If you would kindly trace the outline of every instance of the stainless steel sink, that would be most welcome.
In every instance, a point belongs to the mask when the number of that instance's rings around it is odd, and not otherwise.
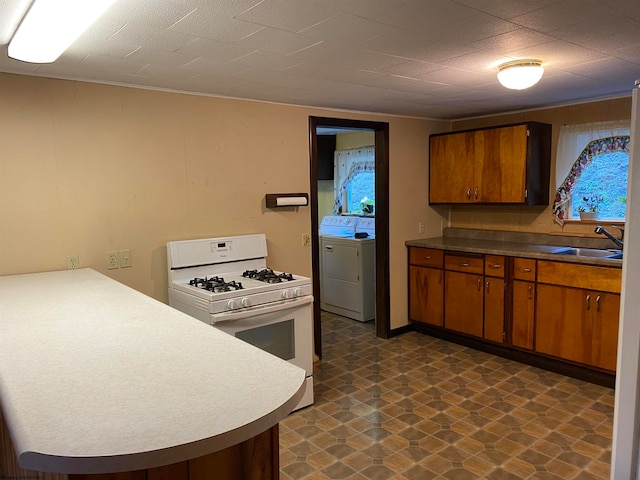
[[[597,258],[618,259],[623,259],[623,254],[619,250],[597,249],[589,248],[567,247],[563,247],[550,251],[550,253],[555,254],[576,256]]]

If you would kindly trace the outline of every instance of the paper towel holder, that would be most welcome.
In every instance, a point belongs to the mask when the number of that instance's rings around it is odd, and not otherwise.
[[[307,193],[282,193],[278,194],[266,194],[265,198],[266,200],[266,208],[273,208],[297,206],[307,206],[309,203],[309,198]]]

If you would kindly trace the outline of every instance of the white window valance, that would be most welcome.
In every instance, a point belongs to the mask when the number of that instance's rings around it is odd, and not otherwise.
[[[630,127],[630,120],[622,120],[618,121],[598,122],[584,124],[570,125],[561,125],[559,132],[556,160],[556,189],[561,185],[569,173],[573,165],[580,153],[589,143],[602,138],[625,135],[629,135]]]

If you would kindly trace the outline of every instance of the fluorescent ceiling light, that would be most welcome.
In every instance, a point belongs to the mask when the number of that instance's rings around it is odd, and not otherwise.
[[[36,63],[52,63],[91,25],[98,19],[115,0],[35,0],[14,35],[8,47],[8,57],[27,62]]]
[[[528,88],[536,84],[541,78],[544,72],[541,61],[537,60],[516,60],[499,65],[499,73],[497,74],[499,82],[505,87],[510,89],[521,90]]]

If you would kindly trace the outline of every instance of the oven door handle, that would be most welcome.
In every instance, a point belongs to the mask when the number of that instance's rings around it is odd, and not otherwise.
[[[280,311],[299,307],[313,302],[313,296],[309,295],[306,296],[288,300],[283,300],[265,305],[261,305],[253,307],[248,307],[237,310],[212,315],[213,325],[225,321],[239,320],[261,315],[268,314]]]

